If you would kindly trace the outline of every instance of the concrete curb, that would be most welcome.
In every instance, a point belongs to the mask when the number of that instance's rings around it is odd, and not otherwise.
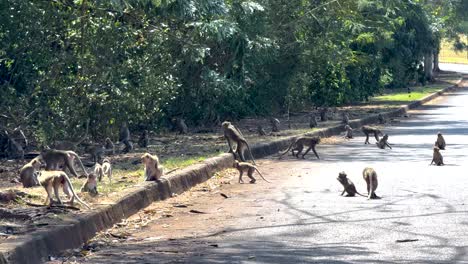
[[[132,215],[156,201],[167,199],[175,194],[180,194],[194,186],[207,180],[212,177],[214,173],[232,167],[234,160],[233,155],[227,153],[206,160],[199,164],[190,166],[158,182],[145,182],[130,191],[113,205],[107,205],[85,214],[77,216],[75,220],[68,220],[60,225],[43,227],[25,236],[0,243],[0,264],[7,263],[40,263],[50,255],[68,249],[78,247],[91,238],[98,232],[111,227],[123,219]],[[274,154],[286,148],[296,138],[301,135],[297,135],[267,143],[260,143],[252,146],[252,152],[256,159]],[[398,109],[381,114],[386,118],[401,116],[409,110],[418,107],[450,90],[456,89],[463,80],[463,77],[454,85],[425,97],[408,105],[403,105]],[[345,130],[343,124],[332,127],[320,129],[304,135],[326,137],[338,134]],[[366,124],[378,122],[378,113],[361,119],[350,121],[350,126],[356,128]]]

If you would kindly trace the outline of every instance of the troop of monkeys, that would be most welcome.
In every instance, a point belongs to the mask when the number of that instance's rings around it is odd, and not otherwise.
[[[45,188],[47,195],[46,203],[50,206],[55,203],[62,203],[59,196],[59,189],[62,188],[64,193],[68,196],[72,205],[75,199],[85,207],[91,208],[77,196],[68,176],[64,171],[68,169],[71,175],[79,177],[73,165],[76,158],[87,179],[80,191],[97,194],[97,181],[101,181],[104,176],[108,177],[110,182],[112,177],[112,168],[110,160],[106,158],[102,159],[102,155],[107,151],[114,153],[114,145],[108,137],[103,146],[92,145],[86,148],[95,163],[94,171],[88,175],[77,153],[71,150],[62,150],[66,148],[75,149],[77,144],[60,143],[55,145],[55,149],[43,149],[39,155],[21,168],[20,173],[20,180],[25,187],[41,186]],[[224,135],[229,147],[229,153],[233,153],[236,160],[233,165],[239,172],[239,183],[243,183],[242,178],[244,171],[250,179],[250,183],[256,183],[253,173],[257,171],[264,180],[268,182],[257,168],[249,145],[240,130],[226,120],[222,125]],[[280,157],[291,151],[292,155],[298,158],[306,146],[307,148],[301,157],[303,158],[311,149],[319,160],[320,158],[315,148],[320,142],[320,137],[314,136],[300,136],[294,140]],[[144,167],[145,181],[158,181],[164,174],[164,169],[156,155],[146,153],[140,157]],[[366,135],[365,144],[369,144],[369,135],[373,134],[379,148],[391,147],[388,143],[388,135],[382,133],[379,129],[369,126],[362,126],[362,132]],[[378,184],[376,171],[371,168],[365,168],[362,175],[366,181],[369,199],[379,198],[375,193]],[[440,131],[435,143],[432,162],[439,166],[444,164],[439,150],[445,150],[445,141]],[[347,191],[347,196],[362,195],[358,193],[354,185],[347,177],[346,173],[341,172],[337,180],[345,187],[342,195]],[[119,141],[125,145],[123,152],[125,153],[133,149],[133,145],[130,139],[130,134],[126,122],[121,126]],[[142,147],[147,147],[149,142],[148,131],[144,131],[138,143]],[[346,138],[352,138],[352,128],[346,123]],[[247,162],[243,153],[247,150],[253,165]],[[39,170],[45,165],[45,170]],[[56,201],[52,199],[55,194]],[[380,140],[379,135],[384,135]],[[235,142],[236,149],[233,148]]]
[[[378,185],[377,174],[374,169],[369,167],[365,168],[362,174],[367,186],[368,196],[367,194],[368,199],[379,199],[375,192]],[[444,165],[442,156],[439,150],[445,150],[446,143],[444,138],[440,131],[438,132],[436,141],[433,148],[433,157],[430,165],[434,164],[438,166]],[[374,134],[377,141],[377,146],[383,150],[387,145],[390,149],[391,148],[387,141],[389,136],[386,133],[380,141],[378,135],[382,135],[382,132],[376,128],[369,127],[363,125],[362,130],[366,136],[365,144],[369,144],[369,134]],[[342,185],[344,189],[341,195],[343,195],[346,191],[347,195],[345,196],[355,196],[356,194],[364,196],[357,191],[355,186],[352,181],[348,179],[345,172],[340,172],[337,179]]]
[[[229,152],[234,154],[235,158],[241,160],[241,162],[236,161],[234,166],[239,172],[239,183],[243,182],[241,177],[245,171],[251,180],[250,183],[255,183],[255,179],[252,175],[256,169],[261,177],[265,179],[255,166],[255,162],[249,145],[239,130],[229,122],[223,122],[222,125],[225,138],[229,146]],[[312,150],[317,158],[321,159],[315,149],[316,145],[320,143],[320,137],[312,136],[299,136],[289,146],[286,151],[281,154],[279,158],[291,151],[292,155],[298,158],[306,146],[306,150],[302,155],[303,160],[308,151]],[[388,142],[388,135],[381,132],[378,128],[370,126],[362,126],[361,130],[365,134],[366,138],[364,144],[370,144],[368,136],[373,135],[377,141],[376,144],[378,148],[383,149],[387,147],[392,148]],[[367,185],[368,199],[379,199],[380,197],[376,195],[375,191],[378,185],[377,172],[372,168],[367,167],[363,171],[363,177]],[[433,158],[430,165],[435,164],[438,166],[444,165],[442,156],[439,150],[444,150],[446,144],[444,138],[440,132],[437,135],[437,139],[433,148]],[[355,185],[347,177],[346,172],[340,172],[337,180],[343,185],[344,189],[341,195],[346,192],[348,196],[363,195],[357,192]],[[344,113],[343,122],[345,125],[345,138],[353,138],[352,131],[354,130],[348,125],[349,117]],[[247,163],[244,154],[244,150],[248,150],[250,156],[253,164]],[[379,114],[378,119],[381,124],[385,123],[383,116]],[[237,145],[236,150],[233,150],[233,142]],[[382,138],[378,139],[381,134]]]

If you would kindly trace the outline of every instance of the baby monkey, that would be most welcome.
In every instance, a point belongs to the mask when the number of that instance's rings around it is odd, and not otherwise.
[[[46,203],[49,202],[49,207],[54,203],[52,191],[53,190],[58,203],[62,205],[59,195],[59,188],[62,187],[65,194],[70,197],[69,203],[73,206],[74,199],[75,199],[84,206],[89,209],[91,209],[88,205],[79,198],[74,190],[69,178],[64,171],[40,171],[38,178],[40,185],[44,187],[48,195],[48,199],[46,199]]]
[[[80,192],[88,192],[93,195],[97,195],[98,194],[97,187],[97,177],[95,173],[89,173],[86,181],[81,188]],[[99,165],[98,163],[97,165]]]
[[[340,172],[337,178],[337,180],[341,183],[344,188],[343,192],[341,194],[342,197],[345,192],[347,193],[346,197],[353,197],[357,194],[361,196],[367,197],[366,196],[361,194],[357,191],[355,186],[353,182],[348,178],[347,179],[347,174],[343,171],[344,172]]]
[[[256,170],[262,179],[269,183],[271,183],[271,182],[264,178],[264,177],[260,172],[256,166],[246,162],[238,162],[237,160],[235,161],[234,162],[234,168],[236,168],[239,172],[239,183],[244,183],[244,181],[242,179],[243,173],[246,172],[247,172],[247,176],[251,179],[250,182],[252,184],[256,182],[256,180],[253,176],[253,174]]]

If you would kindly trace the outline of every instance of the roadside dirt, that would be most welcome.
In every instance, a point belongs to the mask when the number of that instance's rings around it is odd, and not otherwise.
[[[100,258],[93,255],[98,252],[107,256],[122,256],[121,247],[127,245],[131,247],[141,247],[140,252],[129,257],[133,261],[152,262],[145,257],[144,251],[160,251],[170,259],[167,263],[178,262],[170,256],[184,249],[185,240],[222,232],[236,226],[238,216],[245,215],[245,208],[258,208],[257,213],[248,216],[260,221],[269,215],[259,211],[264,209],[259,203],[267,193],[273,193],[287,185],[287,178],[277,176],[282,174],[286,174],[292,177],[301,177],[300,172],[296,173],[289,168],[285,168],[281,173],[271,165],[280,162],[289,162],[297,160],[289,155],[281,160],[274,158],[259,161],[258,165],[262,168],[262,173],[269,176],[270,183],[265,182],[256,173],[257,184],[238,184],[238,171],[229,169],[219,173],[207,181],[176,197],[160,202],[154,203],[137,214],[117,224],[112,228],[100,233],[81,248],[67,251],[59,256],[52,256],[48,263],[81,263],[87,261],[94,264]],[[200,242],[200,247],[194,253],[192,248],[186,248],[188,254],[198,254],[202,247],[216,247],[216,244],[211,244],[204,242]],[[305,159],[315,162],[315,157],[308,154]],[[157,246],[149,246],[157,242]],[[244,176],[244,182],[248,178]],[[251,193],[255,193],[254,198]]]

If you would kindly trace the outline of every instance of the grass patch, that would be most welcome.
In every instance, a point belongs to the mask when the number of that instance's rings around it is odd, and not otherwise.
[[[412,88],[409,95],[406,89],[402,90],[396,90],[386,94],[379,96],[374,97],[370,100],[380,102],[384,101],[405,102],[409,102],[422,99],[424,97],[440,90],[448,86],[446,85],[429,85],[424,87]]]
[[[466,51],[458,52],[453,49],[453,44],[446,41],[443,41],[441,46],[441,50],[439,56],[439,61],[443,63],[453,63],[468,64],[468,54]],[[464,38],[463,36],[462,39]]]

